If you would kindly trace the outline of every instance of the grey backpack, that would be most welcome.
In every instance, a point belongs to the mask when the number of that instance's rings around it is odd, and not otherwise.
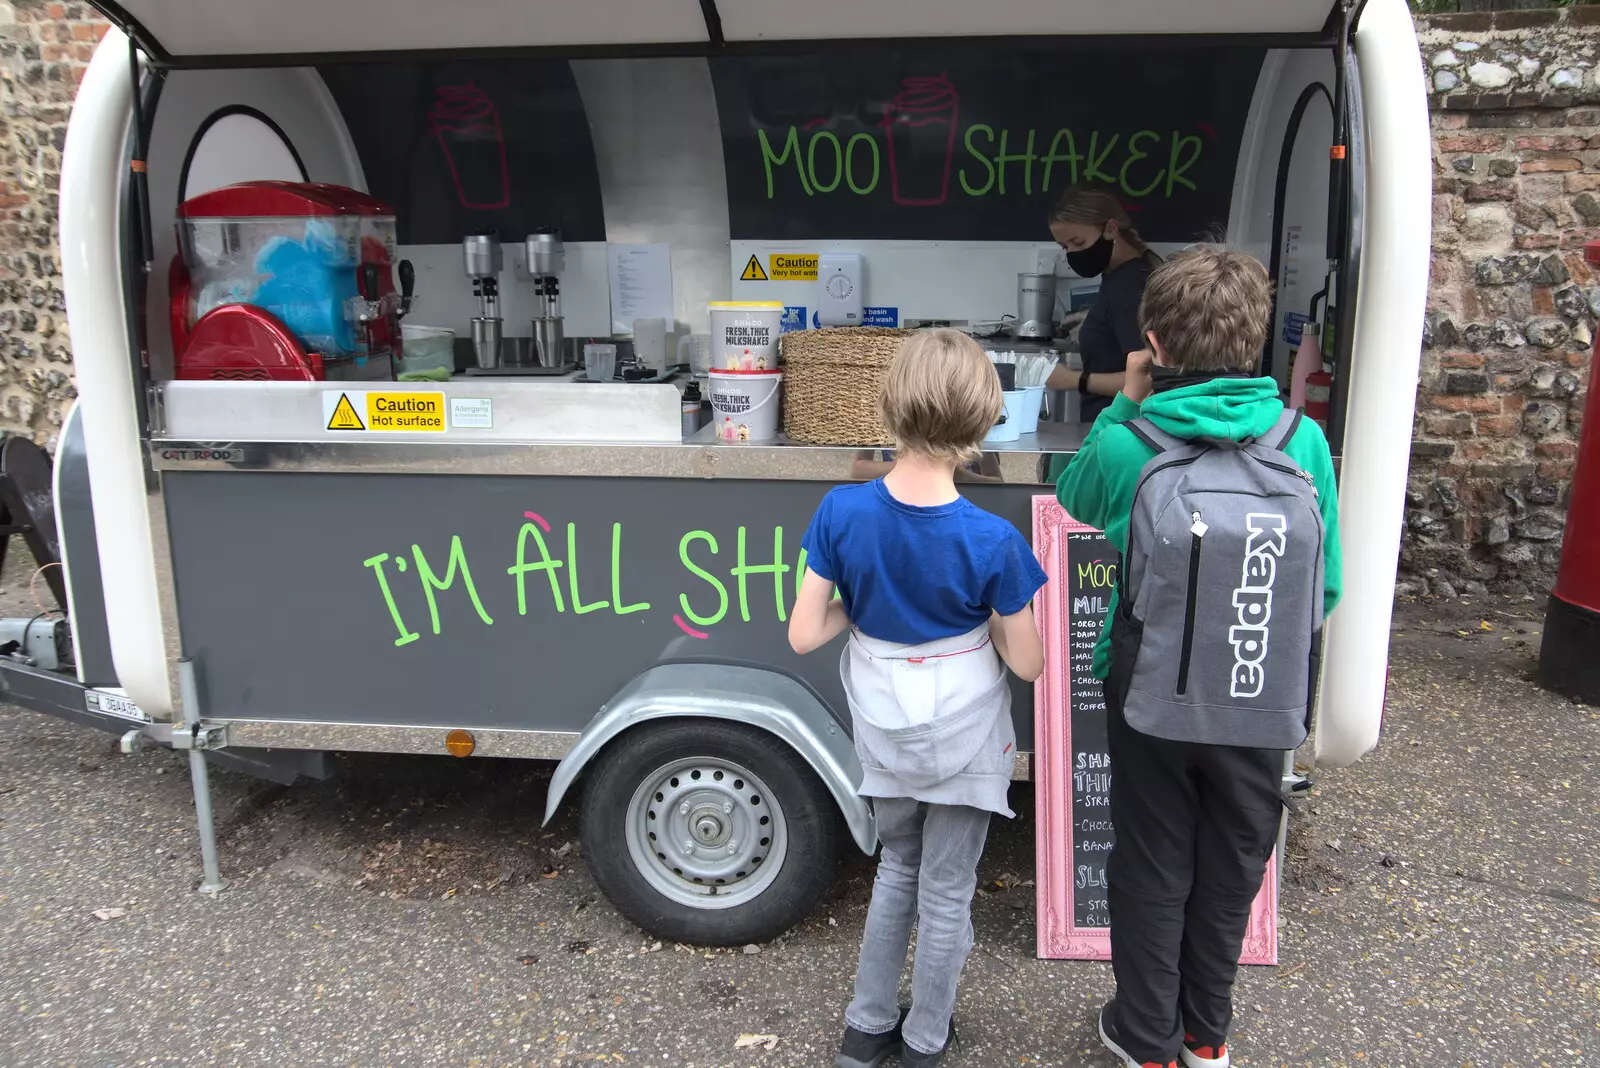
[[[1288,410],[1266,435],[1243,442],[1175,439],[1143,418],[1123,424],[1157,453],[1142,468],[1133,499],[1116,616],[1112,628],[1113,663],[1108,683],[1120,694],[1127,723],[1145,734],[1176,741],[1274,749],[1297,748],[1307,736],[1309,702],[1316,680],[1322,616],[1324,530],[1313,479],[1282,451],[1299,426],[1301,412]]]

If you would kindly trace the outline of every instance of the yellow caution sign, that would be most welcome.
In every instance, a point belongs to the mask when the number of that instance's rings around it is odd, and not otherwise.
[[[819,254],[791,254],[774,254],[769,257],[769,272],[772,281],[814,281],[818,280]]]
[[[371,431],[412,432],[444,432],[446,428],[446,407],[443,392],[407,392],[403,393],[370,391],[366,394],[367,424]]]
[[[364,431],[366,427],[348,398],[348,394],[341,393],[338,398],[327,424],[327,430],[345,430]]]
[[[740,281],[769,281],[768,274],[763,269],[757,257],[752,255],[740,277]]]
[[[372,390],[330,391],[323,392],[323,409],[326,428],[331,431],[361,431],[373,433],[446,433],[448,408],[444,392]]]

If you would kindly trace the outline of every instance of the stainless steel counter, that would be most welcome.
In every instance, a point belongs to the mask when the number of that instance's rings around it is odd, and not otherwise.
[[[462,474],[772,480],[840,482],[871,479],[887,469],[880,449],[809,446],[781,440],[769,443],[717,443],[708,427],[694,440],[681,444],[640,444],[371,441],[255,441],[231,443],[160,439],[149,442],[152,466],[158,470],[267,471],[439,474]],[[1041,422],[1039,432],[1014,442],[992,444],[977,464],[977,472],[960,471],[960,481],[1043,486],[1052,456],[1077,452],[1087,433],[1089,425]]]

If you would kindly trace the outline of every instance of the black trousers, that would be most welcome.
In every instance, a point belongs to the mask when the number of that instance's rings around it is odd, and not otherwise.
[[[1113,966],[1118,988],[1112,1022],[1134,1060],[1166,1063],[1177,1058],[1186,1031],[1207,1046],[1224,1042],[1232,1019],[1232,989],[1252,901],[1258,892],[1280,827],[1284,752],[1175,742],[1148,736],[1127,725],[1112,686],[1107,686],[1109,749],[1112,764],[1111,807],[1116,843],[1108,859],[1108,888]]]

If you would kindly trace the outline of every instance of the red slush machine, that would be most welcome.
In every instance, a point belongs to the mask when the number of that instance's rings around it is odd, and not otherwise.
[[[254,181],[221,188],[189,199],[179,206],[177,225],[180,251],[170,268],[170,315],[178,380],[393,381],[401,354],[400,320],[411,308],[415,277],[409,260],[398,263],[401,291],[396,293],[391,271],[397,249],[393,209],[362,192],[327,184]]]

